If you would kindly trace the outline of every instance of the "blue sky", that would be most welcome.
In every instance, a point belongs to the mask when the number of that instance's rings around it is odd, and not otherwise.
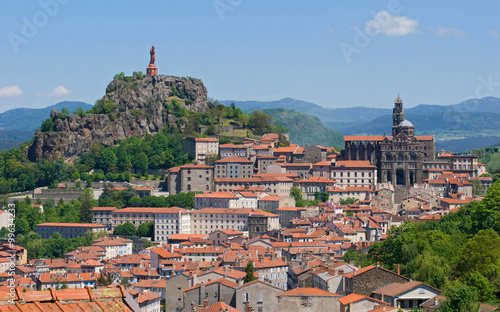
[[[321,1],[208,0],[204,1],[112,1],[42,0],[38,1],[3,1],[0,13],[0,112],[17,107],[44,107],[65,100],[76,100],[91,103],[103,96],[106,87],[114,75],[122,71],[129,76],[134,71],[145,71],[149,61],[149,50],[152,44],[156,46],[156,63],[160,74],[201,78],[207,87],[209,96],[221,100],[275,100],[288,97],[309,101],[327,107],[365,106],[391,108],[399,90],[406,107],[422,104],[454,104],[471,97],[500,96],[500,1]]]

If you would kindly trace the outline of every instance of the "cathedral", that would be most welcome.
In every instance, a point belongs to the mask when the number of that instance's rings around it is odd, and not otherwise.
[[[344,136],[345,148],[342,152],[341,158],[345,160],[369,160],[371,164],[377,167],[377,182],[382,183],[390,182],[394,185],[411,186],[417,183],[422,183],[422,180],[426,178],[424,174],[423,161],[435,161],[435,140],[434,136],[415,136],[415,130],[413,124],[405,118],[403,104],[399,94],[394,104],[393,115],[392,135],[368,136]]]

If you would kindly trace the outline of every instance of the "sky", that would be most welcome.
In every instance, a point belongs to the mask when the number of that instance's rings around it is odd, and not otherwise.
[[[158,74],[201,78],[207,88],[209,97],[220,100],[248,100],[269,101],[289,97],[335,108],[359,106],[391,108],[399,91],[406,108],[421,104],[456,104],[466,99],[500,95],[500,1],[338,1],[324,0],[306,1],[222,0],[132,1],[59,0],[15,1],[3,1],[0,16],[0,112],[19,107],[41,108],[63,101],[82,101],[92,104],[103,96],[107,85],[118,72],[130,75],[135,71],[146,71],[151,46],[155,45]]]

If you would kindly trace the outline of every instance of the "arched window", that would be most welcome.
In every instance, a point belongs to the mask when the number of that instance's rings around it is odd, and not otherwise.
[[[391,161],[392,159],[391,154],[387,153],[386,155],[386,159],[387,161]]]
[[[403,161],[404,159],[403,155],[401,154],[399,154],[398,157],[398,161]]]

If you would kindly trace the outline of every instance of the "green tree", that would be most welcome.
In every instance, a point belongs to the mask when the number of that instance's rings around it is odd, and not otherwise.
[[[153,238],[154,236],[154,223],[152,222],[144,222],[146,223],[141,223],[138,227],[136,233],[137,236],[144,237],[149,237]]]
[[[442,302],[441,306],[438,311],[443,312],[475,312],[479,311],[480,306],[477,302],[477,298],[476,293],[467,286],[457,281],[448,284],[446,289],[443,294],[446,298],[446,300]]]
[[[350,198],[348,198],[344,200],[343,199],[338,202],[342,205],[348,205],[356,203],[356,202],[360,200],[358,199],[357,199],[349,197]]]
[[[68,108],[64,107],[63,107],[61,111],[62,113],[66,115],[70,115],[70,112]]]
[[[53,132],[54,130],[55,125],[53,120],[51,119],[53,118],[49,118],[44,121],[43,121],[41,126],[40,129],[43,132]]]
[[[486,302],[494,298],[493,293],[494,293],[494,289],[493,285],[489,282],[487,278],[482,275],[478,273],[467,273],[459,280],[471,289],[475,293],[477,297],[480,302]]]
[[[244,283],[247,283],[256,280],[257,278],[254,274],[254,270],[253,261],[249,261],[246,266],[244,270],[245,274],[246,273],[244,281]]]
[[[490,280],[499,276],[500,268],[500,236],[492,229],[480,230],[476,235],[467,242],[460,257],[457,267],[457,271],[461,274],[476,272],[481,274]]]
[[[418,255],[415,259],[412,264],[415,270],[414,277],[416,280],[421,281],[428,284],[438,288],[442,288],[449,279],[451,274],[451,268],[447,260],[439,256],[432,254],[426,250],[424,253]]]
[[[144,245],[144,249],[146,249],[154,246],[151,240],[147,240]]]
[[[97,161],[97,164],[100,169],[107,171],[108,167],[112,164],[116,164],[117,159],[115,154],[111,148],[102,148],[100,151],[99,157]]]
[[[147,155],[143,152],[141,152],[134,157],[132,163],[134,167],[135,168],[141,171],[145,171],[148,169],[149,165],[149,160]]]
[[[77,115],[83,118],[84,116],[85,118],[86,114],[82,107],[78,107],[73,113],[76,115]]]
[[[213,166],[215,162],[215,161],[219,160],[219,155],[217,154],[210,153],[206,155],[205,163],[210,166]]]
[[[114,235],[125,236],[134,236],[136,233],[136,229],[134,225],[132,223],[128,222],[127,223],[116,226],[113,233]]]
[[[484,229],[494,229],[497,233],[500,232],[500,179],[490,186],[485,197],[479,204],[476,209],[472,211],[472,224],[474,232]]]

